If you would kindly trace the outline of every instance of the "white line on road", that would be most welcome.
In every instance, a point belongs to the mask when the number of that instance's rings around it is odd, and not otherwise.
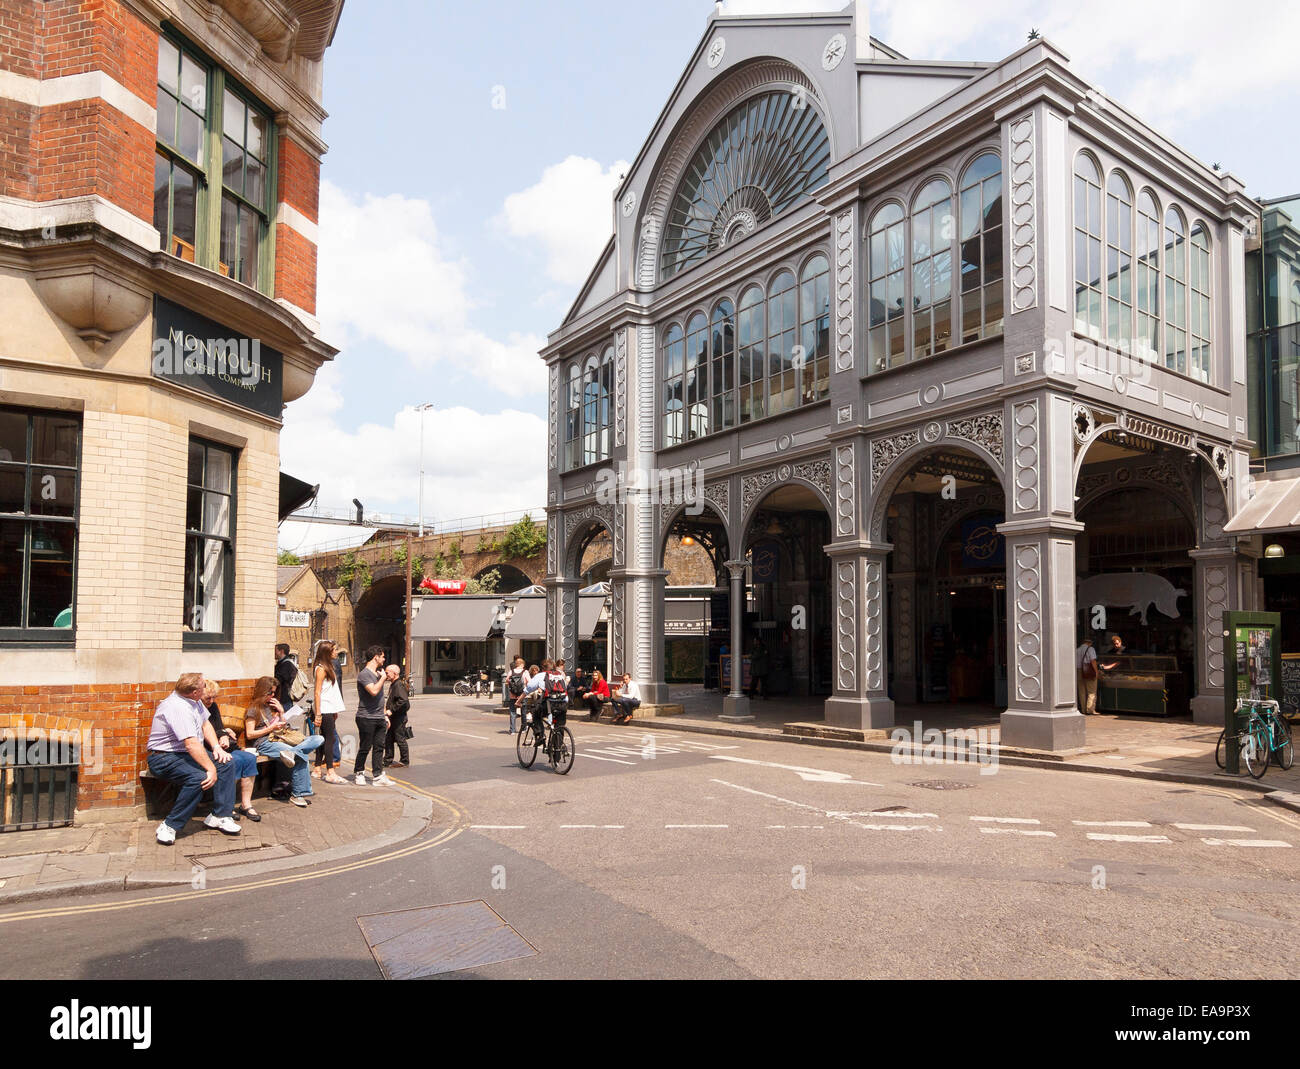
[[[1252,848],[1292,848],[1292,843],[1279,840],[1258,840],[1203,838],[1203,842],[1207,845],[1214,846],[1228,845],[1240,847]]]
[[[1170,843],[1171,841],[1168,837],[1161,835],[1131,835],[1121,834],[1087,833],[1087,839],[1097,841],[1129,842],[1142,843]]]
[[[1036,837],[1057,837],[1054,832],[1043,830],[1038,830],[1007,827],[990,827],[984,826],[979,828],[981,833],[994,834],[1015,834],[1023,836]]]
[[[837,819],[843,820],[851,826],[869,830],[894,831],[924,831],[941,832],[942,828],[929,825],[888,825],[866,824],[848,818],[837,812],[824,810],[818,807],[799,802],[718,779],[714,779],[710,781],[748,793],[819,813]]]
[[[663,827],[667,829],[725,829],[729,828],[729,824],[667,824]]]
[[[874,811],[827,811],[828,816],[838,818],[867,817],[890,818],[938,819],[938,815],[933,813],[903,812],[888,810],[876,810]]]
[[[813,782],[848,783],[872,786],[883,786],[883,784],[854,780],[851,774],[798,766],[794,766],[727,755],[711,754],[710,759],[781,769],[794,772],[806,781]]]
[[[1041,823],[1038,819],[1030,818],[1010,817],[988,816],[972,816],[968,819],[975,822],[991,822],[1009,824],[1016,824],[1037,825]]]
[[[906,832],[917,831],[924,831],[941,832],[943,828],[929,825],[896,825],[866,824],[853,820],[847,821],[851,826],[874,831],[902,831]],[[834,816],[837,814],[828,814]]]
[[[1181,823],[1174,823],[1172,826],[1179,829],[1189,831],[1223,831],[1246,832],[1254,832],[1254,828],[1243,826],[1203,824]]]
[[[627,765],[634,765],[636,762],[609,757],[599,756],[587,750],[583,750],[581,755],[585,758]]]
[[[1071,822],[1076,826],[1093,827],[1152,827],[1151,823],[1146,821],[1083,821],[1075,820]]]
[[[439,733],[442,733],[490,741],[490,737],[482,736],[443,729],[431,728],[426,729]]]
[[[523,830],[527,827],[523,825],[471,825],[470,830]]]
[[[591,830],[622,830],[626,827],[623,825],[609,825],[580,824],[576,825],[560,825],[561,830],[580,830],[584,829]]]
[[[766,830],[824,830],[824,825],[769,825]]]

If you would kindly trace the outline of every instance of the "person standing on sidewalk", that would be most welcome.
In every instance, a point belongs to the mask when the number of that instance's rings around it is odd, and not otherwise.
[[[385,669],[389,687],[387,706],[389,721],[385,745],[385,767],[406,767],[410,765],[409,749],[406,734],[410,706],[409,695],[409,682],[402,679],[397,665],[390,665]],[[400,760],[394,761],[395,749],[400,755]]]
[[[1090,637],[1084,637],[1082,644],[1075,650],[1078,699],[1080,712],[1084,715],[1094,715],[1096,711],[1098,684],[1097,655]]]
[[[201,701],[204,690],[204,676],[200,673],[185,673],[180,676],[172,693],[158,705],[152,724],[147,744],[149,771],[157,778],[177,783],[180,789],[173,807],[156,831],[157,842],[171,846],[196,809],[205,790],[213,788],[213,807],[203,824],[229,835],[240,835],[240,827],[232,815],[237,778],[230,755],[221,749]]]
[[[335,770],[338,759],[337,716],[344,711],[345,705],[338,679],[336,664],[336,647],[334,642],[325,639],[318,645],[313,664],[314,692],[314,708],[317,714],[320,733],[324,741],[316,752],[314,775],[328,783],[341,784],[346,782]]]
[[[353,771],[355,785],[366,786],[364,771],[368,751],[371,759],[372,783],[378,785],[389,785],[394,782],[384,772],[383,764],[388,722],[385,706],[384,692],[386,674],[381,673],[386,658],[381,646],[375,645],[366,649],[366,663],[357,676],[358,704],[356,714],[359,739],[358,749]]]

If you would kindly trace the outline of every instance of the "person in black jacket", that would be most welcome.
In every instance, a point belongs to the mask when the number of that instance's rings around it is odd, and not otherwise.
[[[387,706],[391,721],[385,742],[385,767],[402,768],[410,765],[408,741],[406,735],[410,705],[409,696],[409,681],[400,677],[400,669],[394,663],[385,669],[389,683]],[[394,761],[395,746],[400,755],[400,760]]]

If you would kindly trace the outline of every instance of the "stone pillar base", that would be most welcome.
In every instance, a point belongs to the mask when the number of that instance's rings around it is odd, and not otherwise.
[[[825,702],[824,714],[827,725],[857,729],[882,729],[895,726],[895,703],[890,699],[881,697],[855,698],[832,697]]]
[[[667,685],[662,683],[641,683],[640,688],[643,703],[653,705],[665,705],[669,703],[669,689]]]
[[[1078,748],[1085,745],[1085,718],[1077,709],[1065,711],[1016,710],[1008,709],[1000,715],[1000,743],[1004,746],[1055,751]]]
[[[751,714],[750,700],[747,696],[733,697],[728,695],[724,698],[723,711],[719,719],[729,722],[753,722],[756,718]]]
[[[1194,723],[1200,725],[1215,725],[1222,726],[1224,722],[1224,695],[1199,695],[1190,700],[1191,714]]]

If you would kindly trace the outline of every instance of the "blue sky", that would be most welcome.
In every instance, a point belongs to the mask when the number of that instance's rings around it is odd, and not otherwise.
[[[536,350],[559,323],[611,229],[610,191],[636,153],[695,47],[715,6],[706,0],[658,0],[653,4],[576,2],[466,4],[399,0],[349,0],[325,62],[325,125],[318,313],[325,337],[342,350],[308,395],[288,407],[281,451],[284,470],[321,485],[320,503],[342,507],[358,496],[370,512],[416,514],[420,424],[413,406],[431,401],[437,408],[425,414],[425,516],[445,519],[540,506],[545,493],[545,377]],[[1220,162],[1260,197],[1300,192],[1300,148],[1292,134],[1298,77],[1291,44],[1300,39],[1300,6],[1280,5],[1268,16],[1222,18],[1223,6],[1202,0],[1173,5],[1132,0],[990,2],[973,9],[968,0],[877,0],[869,4],[872,34],[913,58],[996,60],[1021,46],[1031,25],[1069,54],[1075,70],[1205,162]],[[835,9],[816,0],[731,0],[732,12]],[[304,545],[297,529],[282,532],[282,545]]]

